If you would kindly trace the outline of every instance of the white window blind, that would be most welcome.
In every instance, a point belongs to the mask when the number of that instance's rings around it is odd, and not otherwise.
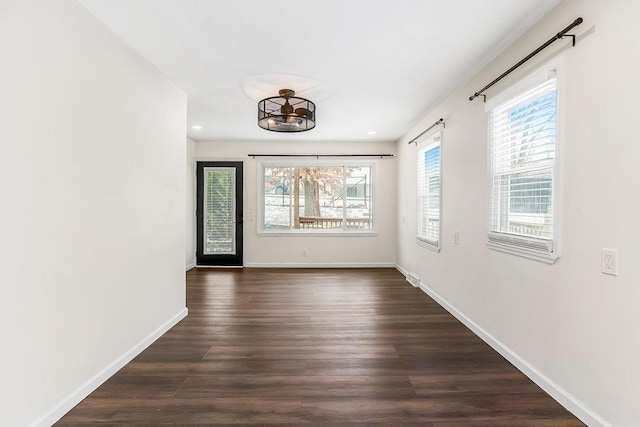
[[[488,244],[498,249],[510,247],[518,251],[539,253],[553,258],[556,224],[554,197],[557,142],[557,81],[552,77],[495,106],[489,113],[489,225]]]
[[[204,208],[205,220],[203,237],[204,241],[204,254],[235,254],[235,194],[234,190],[235,184],[235,169],[223,167],[204,168],[205,180]]]
[[[423,144],[418,146],[417,160],[418,216],[418,232],[417,239],[427,247],[435,250],[439,250],[440,244],[440,219],[441,207],[440,203],[441,187],[441,132],[427,139]]]

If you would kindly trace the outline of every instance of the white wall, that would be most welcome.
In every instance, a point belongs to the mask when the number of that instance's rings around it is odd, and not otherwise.
[[[195,170],[195,143],[192,139],[187,139],[186,174],[186,196],[187,200],[186,207],[186,242],[185,246],[186,252],[186,271],[194,267],[196,263],[195,253],[196,249],[195,244],[196,240],[195,235],[196,231],[195,224],[195,194],[196,189]]]
[[[398,263],[404,270],[417,274],[424,284],[479,330],[526,368],[529,363],[530,373],[590,425],[634,426],[640,418],[640,327],[640,288],[639,250],[640,175],[640,127],[637,96],[640,92],[637,18],[640,14],[640,2],[633,0],[604,1],[568,0],[560,5],[467,84],[429,112],[398,144],[399,200],[398,229]],[[564,57],[565,80],[562,115],[563,183],[562,255],[554,266],[494,251],[486,248],[487,187],[486,172],[487,150],[487,118],[481,98],[469,103],[468,97],[578,17],[582,16],[585,22],[574,31],[581,35],[573,49],[568,39],[556,43],[514,74],[521,76],[558,53]],[[438,255],[416,245],[415,169],[415,145],[407,145],[408,139],[442,116],[446,120],[442,148],[443,170],[443,249]],[[600,274],[600,248],[619,249],[619,277]],[[487,91],[489,97],[507,88],[517,75]],[[453,245],[453,230],[460,230],[460,245]]]
[[[325,142],[319,143],[282,141],[284,142],[196,142],[196,160],[239,160],[244,162],[244,211],[245,215],[244,232],[244,266],[392,266],[395,262],[396,229],[396,176],[395,157],[380,159],[376,171],[377,176],[375,184],[377,199],[373,201],[379,209],[375,210],[378,236],[364,237],[289,236],[281,237],[258,235],[255,221],[259,207],[258,202],[256,169],[258,160],[248,157],[248,153],[277,154],[366,154],[395,153],[395,143],[350,143]],[[307,256],[303,256],[302,250],[306,250]],[[254,219],[250,218],[252,212]]]
[[[125,46],[76,1],[19,0],[0,4],[0,277],[0,379],[0,426],[49,425],[89,391],[167,326],[185,314],[185,283],[184,272],[186,95],[137,54]]]

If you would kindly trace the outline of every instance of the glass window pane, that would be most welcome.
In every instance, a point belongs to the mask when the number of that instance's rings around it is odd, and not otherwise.
[[[426,140],[419,147],[417,157],[418,223],[418,239],[423,242],[429,244],[432,249],[439,249],[440,241],[440,219],[441,207],[440,203],[441,181],[441,134],[439,133]]]
[[[496,107],[492,112],[491,118],[492,138],[492,173],[491,230],[511,234],[553,240],[553,173],[555,154],[557,113],[556,109],[557,95],[555,80],[549,80],[516,98]]]
[[[351,230],[369,230],[372,228],[371,167],[345,167],[345,183],[346,190],[345,205],[346,229]]]
[[[292,207],[291,186],[292,170],[288,167],[269,167],[264,169],[264,222],[263,227],[266,229],[290,229],[292,222]]]
[[[298,176],[299,214],[297,225],[302,229],[314,229],[339,230],[343,229],[343,171],[342,167],[324,167],[304,167],[296,169]]]

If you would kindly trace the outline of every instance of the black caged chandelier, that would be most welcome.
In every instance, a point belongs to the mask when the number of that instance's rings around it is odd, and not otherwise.
[[[270,131],[279,132],[302,132],[310,130],[314,128],[316,123],[316,108],[314,103],[304,98],[295,96],[295,91],[288,89],[281,89],[278,96],[271,97],[261,100],[258,104],[258,125],[262,128]]]

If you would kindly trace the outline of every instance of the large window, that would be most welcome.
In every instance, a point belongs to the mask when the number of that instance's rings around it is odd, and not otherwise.
[[[262,205],[260,231],[264,233],[358,233],[374,231],[373,214],[373,165],[302,164],[298,165],[278,164],[261,164]]]
[[[440,202],[441,188],[441,132],[435,135],[430,137],[418,145],[417,163],[418,215],[418,231],[417,238],[420,245],[437,251],[440,249],[440,220],[441,206]]]
[[[490,247],[550,262],[557,258],[556,231],[557,225],[555,195],[556,188],[557,118],[557,82],[554,71],[546,71],[544,76],[490,109],[489,116],[489,227],[488,242]]]

